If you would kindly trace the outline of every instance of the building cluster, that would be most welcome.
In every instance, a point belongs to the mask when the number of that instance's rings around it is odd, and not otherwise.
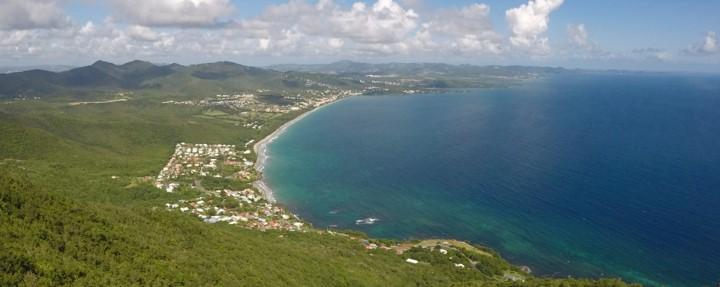
[[[202,100],[190,101],[175,101],[173,100],[162,102],[166,104],[189,105],[204,107],[214,107],[225,111],[229,110],[238,112],[242,115],[252,113],[287,113],[304,109],[308,109],[318,107],[344,97],[363,94],[361,92],[350,90],[328,88],[323,90],[305,90],[300,93],[292,94],[288,91],[282,91],[278,93],[282,100],[278,101],[276,100],[270,101],[262,95],[256,95],[252,93],[232,94],[219,94]],[[262,125],[256,122],[254,123],[245,123],[244,127],[261,130]],[[257,90],[264,92],[270,92],[265,90]]]
[[[12,101],[35,101],[40,100],[40,97],[34,96],[36,97],[23,96],[25,95],[20,94],[13,98],[12,97]],[[9,103],[11,102],[7,102],[5,103]]]
[[[223,106],[238,109],[249,106],[253,105],[256,101],[254,94],[235,94],[233,95],[219,94],[214,97],[200,100],[192,100],[180,101],[168,100],[161,103],[168,104],[188,105],[199,106]]]
[[[190,213],[208,223],[216,223],[223,222],[248,228],[262,230],[274,230],[303,231],[307,229],[304,223],[296,216],[288,212],[279,206],[267,201],[260,192],[250,188],[239,190],[226,189],[206,190],[202,185],[203,177],[213,177],[244,181],[251,181],[255,179],[255,174],[252,168],[253,163],[247,160],[243,155],[252,151],[238,152],[235,145],[219,144],[200,144],[178,143],[173,154],[167,164],[155,179],[155,186],[169,192],[174,192],[182,185],[203,192],[203,196],[193,199],[181,200],[175,203],[167,203],[166,207],[171,210],[178,210],[185,213]]]
[[[265,200],[260,193],[248,188],[241,191],[237,191],[225,189],[208,192],[206,196],[200,197],[190,200],[181,200],[176,203],[167,203],[166,206],[168,210],[178,210],[185,213],[193,214],[207,223],[217,223],[224,222],[231,225],[236,225],[247,228],[261,230],[273,230],[304,231],[308,229],[303,222],[296,216],[286,211],[282,208]]]
[[[371,241],[367,239],[360,239],[360,241],[365,249],[368,250],[382,249],[385,250],[393,250],[393,247],[388,245],[377,242]]]
[[[222,177],[220,166],[227,167],[240,167],[246,164],[247,160],[240,161],[235,145],[219,144],[200,144],[178,143],[176,146],[175,151],[166,165],[160,172],[155,181],[155,186],[168,192],[173,192],[178,188],[181,182],[189,182],[194,177]]]
[[[213,98],[206,100],[206,106],[222,106],[229,107],[233,109],[242,109],[247,107],[251,107],[258,104],[257,97],[253,94],[243,93],[245,94],[236,94],[232,95],[220,94],[217,95]]]
[[[189,100],[183,101],[179,101],[170,100],[162,102],[164,104],[168,104],[185,105],[196,105],[197,103],[197,102]]]
[[[257,121],[253,121],[245,123],[242,126],[246,128],[256,129],[258,130],[262,129],[263,125],[261,124]]]
[[[328,91],[305,91],[305,95],[298,94],[294,96],[285,96],[282,98],[293,103],[289,104],[281,105],[274,104],[257,103],[250,110],[254,112],[277,113],[287,113],[304,109],[308,109],[318,107],[332,102],[344,97],[358,94],[348,90],[338,91],[326,90]]]

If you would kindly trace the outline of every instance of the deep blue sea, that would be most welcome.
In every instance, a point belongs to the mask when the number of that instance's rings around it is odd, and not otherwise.
[[[476,90],[434,95],[353,97],[323,108],[300,121],[269,146],[270,158],[264,175],[281,202],[317,227],[333,226],[361,230],[375,237],[402,238],[450,237],[493,247],[512,263],[531,266],[535,274],[554,276],[616,276],[653,286],[714,286],[720,279],[720,77],[701,75],[586,73],[558,75],[509,88]],[[356,218],[376,217],[381,220],[373,225],[355,225]]]

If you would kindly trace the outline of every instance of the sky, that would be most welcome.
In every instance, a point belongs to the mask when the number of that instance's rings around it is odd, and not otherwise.
[[[443,0],[111,0],[0,0],[0,66],[64,65],[81,66],[100,60],[121,63],[137,59],[161,63],[190,64],[217,61],[231,61],[243,64],[261,66],[285,63],[327,63],[340,60],[350,60],[375,63],[386,62],[442,62],[454,64],[555,66],[571,68],[706,72],[720,72],[720,49],[717,35],[720,31],[720,0],[595,0]]]

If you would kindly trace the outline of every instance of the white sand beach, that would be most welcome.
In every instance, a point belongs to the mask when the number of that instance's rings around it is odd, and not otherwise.
[[[283,133],[291,126],[305,117],[322,108],[344,100],[349,97],[345,97],[324,105],[312,109],[305,112],[293,119],[285,123],[270,134],[253,145],[253,149],[257,157],[254,167],[258,172],[262,174],[265,167],[265,161],[269,158],[267,146]],[[257,188],[264,196],[267,201],[274,203],[276,202],[273,191],[264,180],[264,178],[261,174],[260,179],[254,182],[253,186]]]

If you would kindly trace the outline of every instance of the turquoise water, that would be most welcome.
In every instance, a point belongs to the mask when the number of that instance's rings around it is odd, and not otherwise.
[[[684,286],[714,285],[720,278],[720,78],[711,76],[661,75],[582,74],[557,76],[511,88],[436,95],[355,97],[321,109],[296,124],[269,146],[270,156],[265,174],[279,201],[318,227],[334,226],[361,230],[377,237],[402,238],[453,237],[492,247],[513,263],[531,266],[536,274],[559,276],[616,276],[651,285]],[[356,225],[354,220],[369,217],[381,219],[375,225]]]

